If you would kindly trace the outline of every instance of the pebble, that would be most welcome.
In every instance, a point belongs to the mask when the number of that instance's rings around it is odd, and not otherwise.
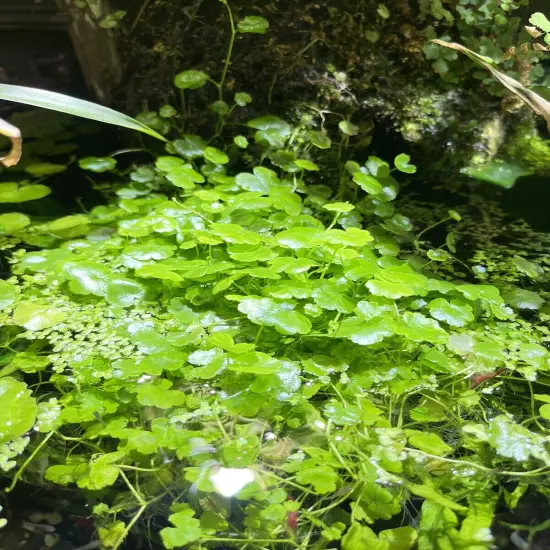
[[[45,514],[45,519],[48,524],[53,525],[57,525],[63,522],[63,518],[61,514],[58,512],[53,512]]]
[[[59,535],[55,534],[49,534],[44,537],[44,543],[47,548],[52,548],[56,545],[60,538]]]

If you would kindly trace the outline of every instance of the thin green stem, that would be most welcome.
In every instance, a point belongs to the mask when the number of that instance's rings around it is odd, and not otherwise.
[[[113,550],[118,550],[125,540],[132,528],[139,519],[146,509],[148,505],[145,502],[138,510],[121,534],[114,547],[113,546]]]
[[[137,492],[135,488],[128,479],[124,472],[121,470],[119,470],[120,475],[126,484],[128,488],[132,494],[139,504],[146,507],[148,505],[147,504],[141,495]]]
[[[9,487],[5,489],[5,492],[8,493],[12,491],[15,487],[21,477],[28,466],[37,455],[40,451],[54,434],[53,431],[49,433],[35,449],[19,469],[14,476],[12,482]]]
[[[228,3],[229,2],[224,2],[226,6],[228,13],[230,23],[231,31],[231,35],[227,53],[221,78],[218,87],[218,99],[223,102],[223,88],[231,61],[231,58],[235,41],[236,35],[236,31],[232,11]]]

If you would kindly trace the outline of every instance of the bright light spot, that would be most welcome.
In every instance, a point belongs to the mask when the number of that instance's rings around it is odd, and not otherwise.
[[[243,488],[254,480],[253,472],[247,468],[227,468],[221,467],[216,473],[211,476],[211,481],[218,493],[226,497],[231,497],[237,494]]]
[[[314,425],[318,428],[322,430],[326,428],[326,427],[325,423],[319,420],[318,420],[316,421],[315,421]]]
[[[143,375],[138,379],[137,383],[142,384],[152,379],[153,377],[149,375]]]

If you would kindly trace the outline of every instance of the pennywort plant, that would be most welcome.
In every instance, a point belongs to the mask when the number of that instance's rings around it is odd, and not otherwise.
[[[133,530],[163,548],[331,549],[489,549],[498,505],[514,508],[523,496],[549,493],[550,455],[547,442],[550,418],[548,334],[537,320],[523,316],[526,297],[510,296],[494,285],[439,275],[434,265],[454,261],[455,239],[436,249],[429,242],[430,227],[419,229],[394,206],[401,180],[417,172],[408,155],[400,154],[390,163],[374,156],[354,156],[353,139],[361,139],[351,122],[327,131],[323,115],[306,117],[294,125],[274,115],[251,119],[237,130],[220,124],[213,137],[177,132],[179,114],[173,106],[152,114],[169,122],[166,154],[118,173],[117,157],[81,157],[79,165],[98,181],[110,172],[118,175],[107,203],[88,211],[44,222],[17,212],[0,215],[5,247],[11,247],[11,277],[0,282],[1,365],[0,370],[0,467],[9,479],[8,493],[21,483],[42,483],[40,457],[48,456],[45,483],[71,487],[94,503],[93,516],[102,547],[117,550]],[[442,221],[460,225],[460,216],[452,210]],[[346,136],[338,143],[330,139],[337,131]]]

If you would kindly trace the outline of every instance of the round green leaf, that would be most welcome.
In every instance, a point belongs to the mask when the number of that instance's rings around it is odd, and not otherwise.
[[[239,147],[243,149],[245,149],[248,147],[249,143],[247,138],[241,135],[239,135],[234,137],[234,143]]]
[[[445,322],[451,326],[458,327],[466,326],[474,320],[473,309],[467,304],[458,300],[453,300],[450,302],[443,298],[437,298],[430,303],[429,306],[430,314],[437,320]]]
[[[176,140],[170,144],[173,148],[172,153],[175,153],[189,159],[195,158],[203,156],[203,152],[207,145],[205,141],[200,136],[194,135],[185,135],[180,139]]]
[[[174,83],[177,88],[184,89],[197,89],[202,87],[209,81],[209,76],[205,72],[196,70],[189,70],[178,73],[174,79]]]
[[[365,31],[365,37],[368,41],[372,43],[377,43],[380,38],[380,34],[376,31],[372,31],[369,30]]]
[[[252,102],[252,98],[248,93],[240,92],[236,93],[234,98],[237,105],[243,107]]]
[[[88,224],[89,220],[88,216],[84,214],[77,214],[75,215],[67,216],[59,218],[51,222],[47,226],[49,231],[55,233],[61,231]]]
[[[25,171],[33,176],[38,177],[48,176],[63,172],[68,168],[64,165],[56,164],[52,163],[43,162],[31,164],[25,167]]]
[[[545,419],[548,420],[550,420],[550,404],[545,404],[541,406],[539,410],[539,414]]]
[[[161,107],[159,111],[159,115],[164,118],[171,118],[177,115],[177,111],[170,105],[165,105]]]
[[[246,33],[265,34],[265,33],[269,27],[269,22],[264,18],[260,16],[247,16],[238,23],[238,31],[242,33]]]
[[[211,162],[215,164],[221,164],[221,165],[229,163],[229,159],[228,155],[219,149],[210,146],[205,148],[204,153],[204,158]]]
[[[98,296],[104,296],[111,274],[108,268],[101,264],[92,262],[83,261],[81,262],[68,262],[63,266],[63,270],[70,280],[70,290],[75,293],[84,295],[91,294]]]
[[[347,120],[343,120],[339,122],[339,128],[341,132],[349,136],[354,136],[358,134],[359,132],[359,127],[356,125]]]
[[[307,317],[293,310],[294,306],[286,302],[280,302],[267,298],[245,298],[239,303],[238,308],[242,313],[246,314],[251,321],[257,324],[273,327],[282,334],[306,334],[310,332],[311,328],[311,323]]]
[[[445,250],[441,249],[430,249],[427,253],[428,258],[429,258],[434,261],[440,262],[444,262],[448,260],[450,256]]]
[[[13,313],[13,321],[18,325],[32,331],[38,331],[50,328],[66,320],[68,315],[65,312],[50,306],[33,302],[21,302],[15,309]]]
[[[17,381],[10,377],[5,377],[0,379],[0,408],[3,412],[0,416],[0,445],[11,441],[23,435],[33,427],[37,413],[37,407],[36,400],[31,397],[31,392],[24,383]]]
[[[17,203],[40,199],[50,194],[52,189],[42,184],[32,184],[19,186],[19,184],[9,182],[11,183],[0,183],[0,203]]]
[[[0,280],[0,311],[8,308],[14,304],[16,299],[16,294],[14,286],[4,280]]]
[[[365,191],[370,194],[376,195],[381,193],[383,190],[383,186],[377,179],[370,175],[366,174],[362,172],[356,172],[353,176],[353,180]]]
[[[313,162],[309,160],[303,159],[297,159],[294,161],[295,165],[304,170],[313,171],[317,171],[319,170],[319,166]]]
[[[87,157],[79,160],[79,167],[85,170],[100,173],[106,172],[115,168],[117,164],[116,158],[108,157]]]
[[[217,100],[209,105],[209,110],[215,114],[222,116],[226,116],[230,111],[230,107],[229,106],[225,101],[221,100]]]
[[[323,208],[326,210],[339,213],[346,213],[351,211],[355,209],[355,205],[354,207],[351,203],[335,202],[336,203],[331,203],[323,205]]]
[[[480,166],[470,167],[463,170],[464,173],[473,178],[493,184],[506,189],[512,188],[515,184],[518,178],[531,174],[531,172],[518,165],[502,162],[490,161]]]
[[[398,170],[404,173],[411,174],[415,173],[417,170],[416,166],[409,164],[410,160],[410,156],[405,154],[401,154],[396,156],[394,160],[395,165]]]
[[[121,307],[130,307],[144,298],[146,294],[146,288],[139,283],[130,279],[118,278],[108,282],[105,295],[107,302],[113,305]]]
[[[329,149],[331,146],[331,139],[327,135],[317,131],[309,131],[307,136],[311,143],[316,147],[320,149]]]
[[[518,309],[537,310],[544,304],[545,300],[536,293],[525,289],[519,289],[519,288],[507,293],[503,297],[506,303],[511,306]]]
[[[30,218],[27,215],[20,213],[15,212],[13,213],[0,214],[0,235],[11,235],[23,229],[28,226],[31,222]]]

